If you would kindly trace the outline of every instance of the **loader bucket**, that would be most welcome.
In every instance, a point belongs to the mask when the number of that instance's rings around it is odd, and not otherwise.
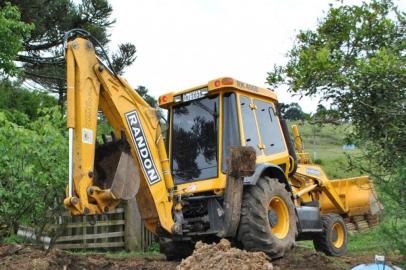
[[[94,185],[102,189],[110,189],[116,199],[129,200],[135,197],[135,196],[138,191],[140,183],[140,177],[138,167],[134,166],[134,162],[125,141],[120,140],[118,141],[110,141],[110,140],[101,145],[98,145],[96,149]]]
[[[330,180],[330,182],[334,189],[338,194],[348,211],[347,213],[349,217],[360,216],[378,216],[382,210],[382,206],[379,202],[373,185],[368,176],[357,177],[344,179]],[[325,193],[320,194],[320,207],[322,213],[326,213],[337,212],[337,209]]]

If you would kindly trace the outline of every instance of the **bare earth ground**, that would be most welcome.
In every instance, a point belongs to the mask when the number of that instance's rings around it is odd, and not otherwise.
[[[127,257],[109,257],[102,254],[95,254],[81,255],[59,250],[53,250],[48,253],[33,246],[26,245],[6,244],[0,244],[0,270],[7,269],[14,270],[46,270],[50,269],[77,270],[87,269],[91,270],[95,269],[143,269],[147,270],[158,269],[172,270],[180,269],[272,269],[272,267],[266,261],[265,257],[259,252],[251,253],[228,247],[230,246],[226,243],[215,245],[203,245],[199,246],[192,257],[182,262],[171,262],[165,261],[165,257],[161,255],[143,257],[139,256]],[[343,257],[337,258],[328,257],[323,254],[307,248],[298,247],[281,259],[272,261],[273,269],[306,269],[326,270],[349,269],[357,264],[371,262],[373,261],[373,255],[365,255],[347,254]],[[399,264],[401,257],[393,257],[387,259],[395,264]]]

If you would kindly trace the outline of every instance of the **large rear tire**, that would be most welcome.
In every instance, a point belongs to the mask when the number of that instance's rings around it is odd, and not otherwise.
[[[314,246],[317,251],[320,251],[330,256],[340,256],[344,254],[347,248],[348,237],[347,234],[347,228],[345,224],[344,219],[340,215],[331,213],[322,216],[321,218],[323,230],[324,231],[313,240]]]
[[[273,258],[281,257],[287,252],[294,247],[296,235],[297,235],[296,215],[290,192],[287,191],[285,185],[281,183],[276,179],[265,177],[261,177],[255,186],[249,186],[244,190],[238,238],[243,245],[244,249],[252,251],[263,251]]]

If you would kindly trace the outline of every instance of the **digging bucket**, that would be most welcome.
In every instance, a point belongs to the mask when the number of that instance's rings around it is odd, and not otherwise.
[[[347,213],[349,217],[360,215],[378,215],[382,209],[382,205],[379,203],[374,186],[368,176],[357,177],[344,179],[329,180],[335,191],[339,196],[348,211]],[[335,206],[325,193],[322,193],[320,197],[320,206],[322,213],[338,212]]]

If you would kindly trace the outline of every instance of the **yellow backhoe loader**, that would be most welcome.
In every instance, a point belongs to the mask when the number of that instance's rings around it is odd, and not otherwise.
[[[159,238],[161,250],[170,259],[185,257],[191,253],[197,240],[212,241],[225,237],[246,250],[263,251],[273,258],[283,256],[298,240],[312,239],[316,249],[337,257],[345,252],[347,244],[347,228],[367,227],[376,223],[380,208],[372,183],[367,176],[330,181],[320,166],[314,165],[304,151],[297,127],[293,127],[293,143],[279,111],[277,97],[272,90],[251,85],[229,77],[223,77],[184,91],[168,93],[159,97],[159,106],[167,111],[166,131],[161,130],[161,122],[156,110],[148,105],[126,81],[115,73],[106,56],[103,61],[96,54],[94,45],[99,43],[84,30],[72,30],[66,36],[67,86],[67,124],[69,131],[69,182],[64,203],[72,215],[93,215],[107,212],[117,206],[120,201],[135,197],[145,226]],[[97,122],[100,110],[115,131],[111,138],[104,137],[104,143],[99,145],[96,139]]]

